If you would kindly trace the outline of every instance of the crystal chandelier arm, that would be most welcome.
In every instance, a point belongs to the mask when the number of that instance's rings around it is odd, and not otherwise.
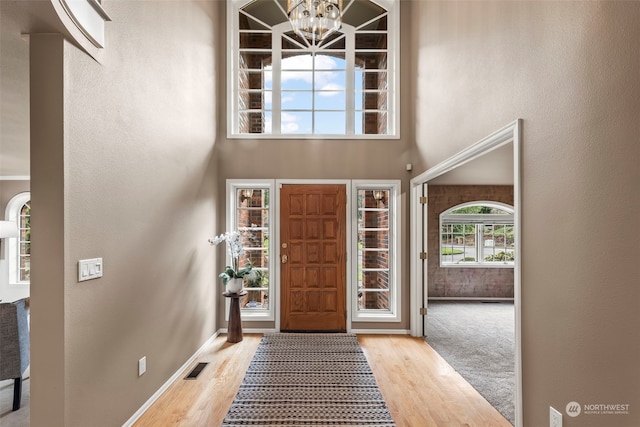
[[[287,15],[290,16],[291,12],[302,4],[306,0],[288,0],[287,5],[288,5],[287,10]]]

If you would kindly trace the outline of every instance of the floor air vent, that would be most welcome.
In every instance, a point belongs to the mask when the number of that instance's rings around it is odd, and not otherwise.
[[[198,363],[192,370],[184,379],[187,380],[196,379],[202,371],[208,364],[209,363]]]

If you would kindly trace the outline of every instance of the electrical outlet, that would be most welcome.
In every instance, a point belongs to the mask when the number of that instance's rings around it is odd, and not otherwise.
[[[146,356],[145,356],[138,360],[138,375],[141,376],[146,372]]]
[[[550,416],[550,427],[562,427],[562,414],[554,408],[550,406],[550,412],[549,410]]]

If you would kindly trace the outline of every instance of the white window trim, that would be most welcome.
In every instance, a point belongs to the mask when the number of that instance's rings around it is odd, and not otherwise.
[[[30,281],[23,281],[19,280],[19,259],[18,255],[19,251],[19,238],[10,238],[6,240],[6,250],[8,254],[9,268],[9,286],[18,287],[30,286]],[[5,214],[5,218],[18,224],[20,212],[23,205],[31,199],[30,192],[22,192],[11,198],[6,207]]]
[[[279,179],[275,181],[276,185],[275,201],[276,217],[276,230],[274,240],[275,249],[274,256],[277,260],[280,260],[280,189],[283,184],[333,184],[344,185],[346,190],[346,248],[351,248],[351,231],[352,225],[350,212],[351,206],[351,192],[350,180],[334,179]],[[351,264],[347,259],[346,268],[346,288],[347,332],[352,332],[351,319],[351,294],[350,290],[352,285],[351,278]],[[275,272],[277,287],[275,294],[277,299],[275,306],[278,314],[276,317],[276,330],[280,332],[280,287],[281,281],[280,268],[278,267]]]
[[[462,203],[452,207],[443,212],[439,216],[439,252],[441,251],[442,245],[442,228],[446,220],[454,216],[460,216],[460,221],[455,221],[456,224],[474,224],[478,225],[491,224],[508,224],[514,226],[514,207],[504,203],[492,201],[473,201]],[[473,262],[469,261],[461,263],[449,262],[445,262],[440,252],[439,261],[440,267],[445,268],[515,268],[515,261],[479,261]],[[508,214],[451,214],[451,212],[468,206],[487,206],[503,210],[510,213]],[[482,233],[481,229],[476,228],[476,234]],[[475,251],[482,251],[477,246]],[[475,259],[481,259],[478,255]]]
[[[387,114],[394,119],[389,121],[389,133],[384,135],[372,134],[337,135],[331,134],[261,134],[257,133],[245,134],[237,133],[236,128],[239,113],[237,100],[238,96],[237,78],[238,60],[238,38],[235,33],[239,30],[238,14],[240,9],[253,0],[227,0],[227,119],[227,139],[259,139],[263,140],[278,139],[292,139],[303,140],[314,139],[337,140],[395,140],[400,139],[400,72],[400,0],[370,0],[388,11],[387,30],[387,50],[388,54],[387,63],[387,76],[388,102]]]
[[[401,283],[401,246],[400,242],[401,194],[401,180],[316,180],[228,179],[226,183],[226,230],[235,229],[235,196],[237,189],[248,188],[265,188],[270,190],[269,218],[270,228],[269,251],[271,255],[269,261],[269,308],[265,310],[251,310],[241,309],[241,319],[248,321],[276,321],[276,331],[280,326],[280,271],[278,262],[280,258],[280,222],[279,215],[280,193],[279,189],[282,184],[344,184],[347,190],[347,236],[346,247],[350,248],[346,271],[347,330],[351,331],[351,322],[400,322],[402,318],[401,308],[402,304]],[[392,283],[390,287],[390,310],[383,312],[365,311],[358,313],[357,305],[357,189],[389,189],[391,205],[389,222],[393,238],[390,242],[390,266]],[[230,303],[226,301],[225,319],[228,319]]]
[[[351,249],[350,253],[351,287],[351,322],[400,322],[402,318],[401,311],[402,302],[401,287],[401,238],[400,233],[401,203],[401,180],[353,180],[351,192]],[[358,310],[357,287],[358,280],[357,257],[358,249],[357,244],[358,240],[357,235],[357,211],[358,207],[357,192],[362,189],[388,189],[390,194],[389,207],[389,224],[391,235],[389,243],[389,264],[390,272],[389,303],[390,307],[389,311],[367,310]]]
[[[237,230],[236,217],[236,190],[246,188],[259,188],[268,189],[270,201],[268,210],[269,214],[269,232],[270,236],[268,249],[270,254],[275,254],[275,241],[274,237],[275,229],[275,211],[274,204],[276,203],[275,194],[275,181],[262,179],[252,180],[232,179],[228,179],[226,185],[227,208],[226,223],[226,231]],[[275,321],[275,314],[276,296],[274,291],[276,286],[276,282],[275,269],[278,265],[274,262],[279,258],[270,255],[268,264],[269,274],[269,309],[241,309],[241,319],[249,321]],[[228,319],[230,305],[228,299],[226,300],[225,318]],[[227,250],[226,263],[231,263]]]

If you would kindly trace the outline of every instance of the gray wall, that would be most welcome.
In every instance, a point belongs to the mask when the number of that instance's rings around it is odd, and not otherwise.
[[[31,424],[52,426],[121,425],[216,331],[217,293],[212,285],[214,249],[207,242],[216,221],[216,174],[214,156],[218,67],[215,51],[224,47],[213,33],[221,18],[218,2],[157,2],[117,1],[107,5],[114,22],[108,24],[107,45],[101,65],[58,35],[32,35],[30,40],[31,62],[31,160],[33,209],[32,344]],[[102,256],[104,263],[104,278],[77,283],[77,260]],[[147,374],[137,377],[138,359],[147,356]]]
[[[639,2],[477,2],[411,1],[412,52],[415,96],[417,150],[416,155],[434,165],[517,118],[523,118],[522,177],[522,322],[524,425],[533,427],[549,425],[549,405],[563,411],[570,401],[586,404],[618,403],[631,405],[629,415],[581,415],[575,418],[564,416],[564,427],[614,426],[631,427],[640,425],[640,343],[636,326],[640,323],[640,264],[636,261],[640,204],[638,159],[640,155],[640,107]]]
[[[0,6],[0,126],[0,177],[29,177],[29,128],[30,124],[29,115],[29,82],[28,41],[21,35],[22,27],[19,21],[14,19],[15,14],[20,12],[20,7],[13,2],[1,1]]]

